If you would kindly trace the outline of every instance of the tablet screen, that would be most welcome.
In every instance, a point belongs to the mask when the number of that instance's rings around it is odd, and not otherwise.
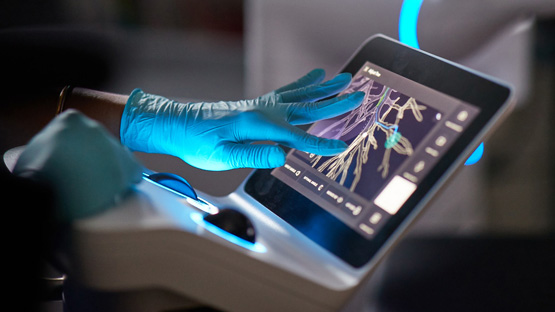
[[[315,123],[308,132],[320,137],[342,140],[350,146],[346,151],[331,158],[294,150],[288,154],[285,166],[274,169],[271,174],[316,204],[329,212],[367,239],[372,239],[389,219],[394,216],[418,187],[425,176],[471,122],[479,112],[478,108],[404,78],[367,61],[353,77],[352,83],[343,93],[362,91],[366,94],[363,102],[357,109],[337,117]]]
[[[330,158],[294,150],[289,151],[284,166],[274,169],[255,170],[244,185],[245,192],[262,205],[314,242],[354,267],[361,267],[370,261],[397,233],[401,233],[420,211],[426,201],[431,197],[462,162],[473,146],[505,116],[513,103],[510,88],[482,75],[421,51],[403,45],[389,38],[378,35],[367,40],[342,70],[353,75],[352,83],[343,93],[363,91],[366,97],[360,107],[343,115],[314,123],[308,131],[317,136],[342,140],[350,146],[345,152]]]

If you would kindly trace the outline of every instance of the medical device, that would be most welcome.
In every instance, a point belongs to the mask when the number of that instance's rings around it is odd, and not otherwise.
[[[361,106],[343,115],[314,123],[308,131],[316,135],[345,141],[350,147],[339,155],[325,157],[290,149],[284,166],[274,169],[254,170],[235,192],[223,197],[215,197],[193,189],[189,184],[172,175],[147,172],[135,192],[114,209],[93,217],[76,222],[73,227],[73,250],[70,256],[71,276],[87,287],[108,292],[160,289],[226,311],[342,311],[368,280],[377,266],[433,197],[482,141],[507,114],[514,103],[511,88],[497,80],[377,34],[364,42],[342,69],[353,75],[352,84],[343,93],[363,91],[366,95]]]

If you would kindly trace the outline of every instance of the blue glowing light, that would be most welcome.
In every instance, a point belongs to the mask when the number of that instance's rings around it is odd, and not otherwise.
[[[201,214],[194,212],[190,216],[193,221],[210,232],[234,244],[244,248],[248,250],[260,253],[265,253],[267,250],[265,246],[259,243],[252,243],[230,233],[204,220]]]
[[[210,214],[214,214],[218,213],[218,208],[210,203],[201,198],[198,197],[195,199],[172,188],[155,181],[150,178],[149,174],[143,172],[143,179],[146,181],[155,185],[180,197],[184,198],[188,204],[202,211],[206,212]],[[196,193],[194,193],[196,197]]]
[[[418,18],[421,6],[422,6],[423,0],[404,0],[401,10],[400,14],[399,25],[399,38],[401,42],[412,47],[419,49],[419,46],[417,34],[417,26]]]
[[[420,49],[417,32],[418,17],[424,0],[404,0],[401,10],[399,20],[399,40],[403,43],[416,49]],[[484,152],[484,143],[482,142],[465,163],[467,166],[475,164],[481,159]]]
[[[174,194],[184,198],[185,198],[189,197],[169,187],[155,181],[149,178],[149,175],[145,173],[143,173],[143,178],[144,180],[153,184]]]
[[[482,142],[477,148],[470,156],[465,163],[466,166],[475,164],[476,163],[482,158],[484,151],[484,143]]]

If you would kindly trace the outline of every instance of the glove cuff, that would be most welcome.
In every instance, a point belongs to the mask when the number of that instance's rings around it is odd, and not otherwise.
[[[149,108],[149,104],[145,103],[147,95],[142,90],[137,88],[132,91],[127,101],[122,115],[120,127],[120,137],[121,143],[133,151],[150,152],[156,152],[151,145],[150,140],[152,130],[155,117],[156,111]]]
[[[140,89],[135,89],[130,95],[128,99],[122,116],[120,128],[120,137],[121,143],[133,151],[167,154],[176,156],[178,153],[175,148],[176,139],[172,138],[172,133],[184,133],[182,127],[186,127],[185,119],[181,119],[181,115],[186,113],[185,105],[176,101],[171,100],[161,96],[145,93]]]

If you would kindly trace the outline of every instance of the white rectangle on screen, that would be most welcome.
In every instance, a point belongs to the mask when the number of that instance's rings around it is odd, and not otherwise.
[[[396,214],[397,212],[416,189],[417,185],[399,176],[395,176],[377,197],[374,201],[376,205],[392,215]]]

